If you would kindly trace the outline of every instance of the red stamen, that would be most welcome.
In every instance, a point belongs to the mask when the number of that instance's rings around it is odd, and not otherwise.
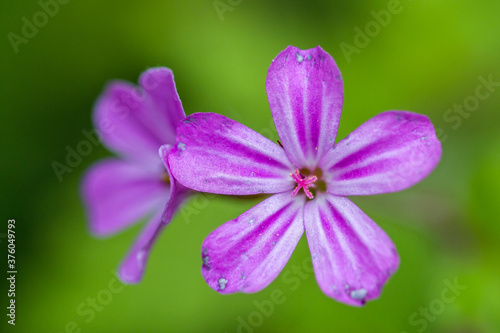
[[[300,173],[298,169],[291,173],[290,172],[290,176],[297,182],[297,186],[292,193],[291,197],[294,197],[299,191],[302,187],[304,190],[304,192],[309,199],[311,199],[315,196],[309,191],[308,187],[315,182],[318,179],[315,175],[306,177],[301,174]]]

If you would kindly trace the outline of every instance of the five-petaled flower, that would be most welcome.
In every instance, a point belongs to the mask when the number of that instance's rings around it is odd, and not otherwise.
[[[140,89],[125,82],[113,82],[107,86],[95,105],[93,121],[102,141],[109,149],[120,155],[121,159],[113,158],[97,163],[85,175],[82,186],[83,198],[87,207],[90,229],[94,235],[105,236],[113,234],[129,226],[144,216],[152,215],[118,270],[118,275],[124,283],[138,283],[142,278],[151,247],[162,230],[170,221],[173,215],[191,192],[180,184],[171,176],[168,164],[163,163],[175,140],[177,123],[186,117],[174,84],[172,71],[167,68],[153,68],[144,72],[140,78]]]
[[[374,222],[346,197],[352,195],[369,195],[403,190],[422,180],[434,169],[440,160],[441,148],[432,125],[426,116],[404,111],[391,111],[380,114],[364,123],[347,137],[335,144],[343,100],[343,85],[341,75],[332,57],[319,47],[308,50],[300,50],[290,46],[279,54],[269,68],[266,85],[271,112],[281,141],[282,147],[243,125],[218,114],[208,113],[193,114],[178,124],[176,144],[167,157],[172,173],[181,184],[198,191],[232,195],[275,194],[235,219],[220,226],[205,239],[202,246],[202,273],[208,284],[220,293],[253,292],[261,290],[273,281],[286,264],[304,231],[307,237],[317,282],[325,294],[343,303],[358,306],[379,296],[383,286],[399,265],[399,257],[391,240]]]

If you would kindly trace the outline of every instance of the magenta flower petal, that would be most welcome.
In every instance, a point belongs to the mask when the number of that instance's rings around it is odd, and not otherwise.
[[[356,306],[362,306],[367,301],[377,298],[381,292],[383,286],[391,275],[397,270],[399,263],[399,258],[392,242],[382,229],[381,229],[351,201],[344,197],[339,197],[326,194],[306,203],[304,210],[304,223],[309,246],[311,253],[316,279],[322,291],[327,295],[341,302]]]
[[[334,149],[330,150],[320,162],[319,166],[323,169],[328,187],[328,192],[337,195],[367,195],[399,191],[410,187],[424,179],[437,165],[441,156],[441,144],[437,138],[432,124],[426,116],[403,111],[391,111],[382,113],[367,121],[354,131],[346,138],[337,143]]]
[[[120,265],[117,272],[121,281],[126,284],[138,284],[142,279],[150,252],[153,240],[156,238],[157,234],[156,232],[162,223],[163,210],[159,210],[146,225],[138,237],[134,242],[131,248]]]
[[[177,181],[177,180],[172,174],[170,166],[168,162],[168,156],[174,146],[167,144],[160,147],[159,151],[159,155],[164,164],[164,166],[168,173],[169,177],[171,181],[171,189],[170,198],[167,204],[162,217],[164,226],[168,224],[173,217],[180,205],[188,199],[188,198],[195,193]]]
[[[102,236],[112,234],[132,224],[145,215],[162,208],[169,196],[170,186],[161,180],[158,175],[133,164],[116,159],[108,159],[93,166],[85,175],[82,185],[83,198],[88,208],[89,227],[93,234]]]
[[[131,249],[120,266],[118,273],[121,280],[125,283],[134,284],[141,281],[152,246],[163,230],[170,222],[173,216],[177,211],[180,206],[188,197],[192,192],[180,184],[171,176],[169,167],[166,164],[165,167],[169,172],[170,179],[174,181],[171,182],[171,193],[170,198],[166,206],[165,210],[160,210],[158,214],[151,219],[135,242]],[[172,146],[166,145],[161,147],[159,152],[161,157],[166,161],[166,157]]]
[[[304,231],[303,218],[303,205],[304,197],[292,199],[288,193],[274,195],[257,205],[234,220],[228,222],[219,227],[206,238],[202,246],[202,256],[203,262],[202,273],[209,286],[220,293],[227,293],[242,292],[249,293],[259,291],[271,283],[283,268],[290,257]]]
[[[266,87],[269,102],[274,121],[281,141],[289,158],[298,169],[306,167],[313,168],[324,154],[333,147],[340,119],[343,100],[343,84],[340,72],[333,58],[320,47],[307,50],[301,50],[290,45],[276,57],[272,63],[267,74]]]
[[[175,143],[176,129],[179,122],[186,117],[179,97],[176,88],[172,71],[164,67],[157,68],[152,68],[141,74],[139,81],[141,86],[145,93],[144,105],[150,111],[143,115],[147,116],[146,122],[151,131],[155,133],[155,136],[161,138],[163,143]]]
[[[180,122],[177,129],[178,135],[176,144],[169,156],[169,161],[174,175],[182,184],[195,190],[222,194],[245,195],[280,192],[293,189],[294,183],[289,174],[293,169],[282,148],[258,133],[243,125],[221,115],[210,113],[198,113],[187,117],[184,121]]]
[[[95,235],[109,235],[133,223],[146,216],[153,216],[137,239],[119,268],[119,275],[124,283],[136,283],[141,280],[151,248],[163,229],[168,224],[180,205],[190,195],[190,190],[177,183],[171,174],[168,165],[162,165],[162,157],[166,161],[166,155],[175,141],[177,123],[184,118],[184,112],[175,87],[172,71],[166,68],[153,68],[146,71],[141,75],[139,88],[125,82],[114,82],[109,84],[96,103],[94,113],[94,121],[96,129],[104,144],[109,148],[120,154],[123,159],[102,162],[91,168],[83,180],[82,191],[89,217],[90,228]],[[161,156],[157,155],[161,146]]]
[[[183,111],[176,91],[172,73],[168,68],[152,68],[143,73],[140,79],[141,87],[137,88],[129,83],[117,81],[109,84],[96,103],[94,115],[94,123],[104,143],[108,148],[129,159],[146,165],[158,162],[157,152],[160,146],[167,143],[173,143],[175,139],[175,129],[179,120],[183,118]]]

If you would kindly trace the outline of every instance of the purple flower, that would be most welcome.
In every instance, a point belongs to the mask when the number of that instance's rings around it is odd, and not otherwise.
[[[206,238],[202,246],[202,273],[210,287],[221,293],[256,292],[270,284],[286,264],[303,233],[306,232],[317,282],[325,294],[343,303],[359,306],[370,300],[378,297],[383,286],[399,265],[399,257],[391,240],[374,222],[346,197],[350,195],[369,195],[403,190],[422,180],[436,167],[441,155],[441,147],[432,125],[426,116],[403,111],[390,111],[378,115],[363,124],[346,138],[334,144],[339,123],[343,98],[343,86],[340,72],[331,56],[319,47],[308,50],[300,50],[290,46],[279,54],[269,68],[266,85],[272,115],[281,141],[282,147],[243,125],[218,114],[206,113],[193,114],[179,124],[177,142],[168,157],[173,174],[183,185],[199,191],[233,195],[274,194],[243,214],[219,227]]]
[[[107,159],[96,164],[85,174],[82,187],[83,198],[87,207],[90,230],[95,236],[107,236],[122,230],[147,215],[150,219],[125,258],[118,271],[119,276],[124,283],[138,283],[142,278],[151,247],[163,228],[168,224],[182,202],[186,199],[190,192],[171,176],[168,164],[164,162],[175,140],[177,123],[186,117],[177,93],[172,72],[169,68],[153,68],[144,72],[139,79],[140,89],[126,82],[113,82],[107,86],[95,105],[93,120],[98,134],[105,145],[121,157]]]

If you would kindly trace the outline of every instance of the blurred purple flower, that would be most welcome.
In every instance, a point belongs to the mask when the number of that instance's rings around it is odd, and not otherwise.
[[[442,149],[432,125],[426,116],[403,111],[390,111],[378,115],[363,124],[346,138],[334,145],[340,118],[343,99],[343,85],[340,72],[331,56],[319,47],[308,50],[300,50],[290,46],[279,54],[270,66],[266,82],[266,88],[273,118],[281,141],[282,147],[243,125],[221,115],[209,113],[194,114],[179,123],[177,141],[168,158],[173,173],[180,183],[195,190],[220,194],[241,195],[276,193],[237,218],[220,226],[205,239],[202,246],[202,273],[208,284],[219,293],[255,292],[264,288],[274,280],[288,261],[302,234],[306,232],[317,282],[325,294],[343,303],[358,306],[378,297],[385,283],[399,266],[399,257],[391,240],[374,222],[345,196],[352,195],[369,195],[403,190],[424,179],[438,164]]]
[[[175,140],[177,123],[186,117],[175,87],[173,75],[170,69],[161,67],[148,69],[139,77],[140,89],[126,82],[116,81],[107,86],[95,105],[93,120],[98,133],[104,145],[121,157],[107,159],[96,164],[89,169],[84,177],[82,185],[83,198],[87,208],[90,230],[95,236],[107,236],[118,232],[147,215],[150,219],[137,239],[119,268],[118,275],[124,283],[138,283],[142,278],[151,247],[162,230],[169,222],[180,205],[189,195],[190,191],[175,181],[171,174],[167,163],[163,163],[171,147]]]

